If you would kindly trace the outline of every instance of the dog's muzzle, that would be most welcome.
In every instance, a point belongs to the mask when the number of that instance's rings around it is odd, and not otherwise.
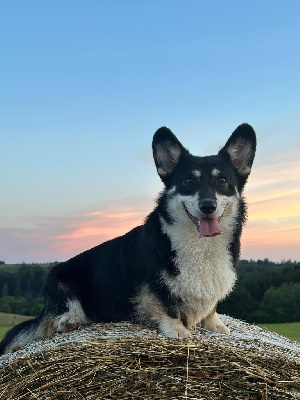
[[[189,213],[185,204],[183,203],[184,208],[187,213],[187,214],[192,221],[195,225],[200,237],[213,237],[219,235],[223,233],[219,225],[219,218],[198,218]],[[205,207],[206,212],[205,212],[201,209],[201,204],[200,206],[200,210],[205,214],[211,214],[216,210],[216,206],[215,205],[206,203],[208,204],[202,205],[202,207]],[[209,209],[210,211],[207,210]]]

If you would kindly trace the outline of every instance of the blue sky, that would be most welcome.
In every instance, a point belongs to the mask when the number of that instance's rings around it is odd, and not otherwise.
[[[151,152],[152,134],[162,125],[167,125],[194,154],[202,155],[215,153],[225,142],[232,131],[243,121],[254,126],[258,136],[258,153],[246,193],[249,204],[249,222],[243,238],[244,258],[300,259],[299,244],[300,219],[299,215],[300,47],[300,1],[253,1],[248,3],[237,1],[100,1],[25,1],[1,2],[0,7],[0,133],[1,143],[0,258],[7,262],[64,260],[104,240],[122,233],[140,223],[153,206],[153,199],[162,187],[153,164]]]

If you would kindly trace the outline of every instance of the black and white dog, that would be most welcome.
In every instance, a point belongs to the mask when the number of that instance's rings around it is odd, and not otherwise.
[[[157,201],[156,207],[147,217],[144,224],[135,228],[123,236],[108,241],[56,266],[50,271],[44,287],[45,306],[40,316],[35,319],[21,323],[9,331],[0,345],[0,353],[9,352],[36,339],[50,338],[57,332],[66,332],[92,322],[108,322],[129,320],[134,322],[156,326],[165,336],[185,338],[191,336],[190,329],[198,323],[210,331],[228,334],[229,330],[219,318],[216,312],[217,303],[229,294],[236,280],[235,268],[239,260],[241,231],[245,220],[246,208],[242,192],[250,172],[256,149],[255,131],[246,123],[237,128],[217,155],[201,157],[191,155],[168,128],[162,126],[155,134],[153,140],[153,154],[158,174],[165,186]]]

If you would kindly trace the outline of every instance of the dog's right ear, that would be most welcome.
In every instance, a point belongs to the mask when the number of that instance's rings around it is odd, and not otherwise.
[[[163,182],[170,175],[178,163],[180,158],[183,153],[189,153],[182,145],[173,133],[167,127],[163,127],[158,129],[154,135],[152,144],[153,154],[154,159],[158,174]]]

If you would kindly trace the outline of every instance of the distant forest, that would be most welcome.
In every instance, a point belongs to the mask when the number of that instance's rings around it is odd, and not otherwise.
[[[300,321],[300,262],[284,261],[277,264],[266,259],[255,261],[242,260],[238,269],[238,279],[234,290],[223,302],[218,305],[218,312],[226,314],[246,321],[250,323],[269,323],[292,322]],[[43,264],[29,264],[7,265],[2,261],[0,265],[0,311],[4,312],[35,316],[39,314],[43,306],[42,288],[49,269],[57,263]]]

